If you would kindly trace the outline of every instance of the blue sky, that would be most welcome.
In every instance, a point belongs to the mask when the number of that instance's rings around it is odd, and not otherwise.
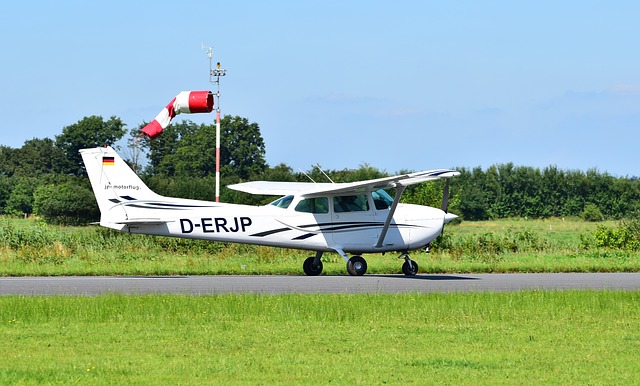
[[[0,66],[1,144],[19,148],[29,138],[55,137],[64,127],[91,115],[118,116],[131,128],[151,119],[180,91],[210,89],[207,56],[202,44],[214,48],[214,61],[220,61],[229,74],[222,80],[221,114],[240,115],[260,125],[269,164],[283,163],[303,171],[318,163],[327,169],[356,168],[364,163],[389,172],[459,166],[484,168],[498,163],[583,170],[594,168],[619,176],[640,176],[640,164],[637,160],[640,119],[640,22],[640,1],[547,1],[525,2],[499,1],[265,1],[97,2],[64,1],[8,2],[0,15]],[[214,123],[215,114],[178,116],[198,122]]]

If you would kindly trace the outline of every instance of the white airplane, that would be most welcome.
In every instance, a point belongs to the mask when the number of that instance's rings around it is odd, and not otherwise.
[[[449,178],[459,175],[458,171],[439,169],[350,183],[273,182],[257,181],[227,186],[232,189],[253,194],[282,196],[266,206],[253,206],[166,197],[153,193],[110,146],[80,150],[101,214],[100,225],[122,231],[134,233],[261,245],[315,251],[315,255],[305,259],[303,266],[304,273],[311,276],[319,275],[323,271],[322,255],[326,252],[336,252],[345,259],[348,273],[357,277],[366,273],[367,264],[361,253],[399,252],[404,260],[402,272],[411,277],[419,272],[417,263],[409,258],[408,252],[427,247],[442,231],[444,224],[458,217],[447,212]],[[446,178],[442,209],[425,206],[399,203],[402,193],[408,185]],[[395,198],[385,192],[385,188],[395,188]]]

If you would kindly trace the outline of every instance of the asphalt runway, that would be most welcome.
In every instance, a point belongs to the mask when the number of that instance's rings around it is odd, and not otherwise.
[[[87,296],[113,293],[128,294],[179,294],[198,295],[240,293],[275,294],[351,294],[459,292],[501,292],[527,290],[559,290],[582,289],[640,290],[640,273],[544,273],[538,274],[423,274],[412,277],[401,275],[367,275],[359,277],[343,276],[212,276],[86,277],[0,277],[0,295],[83,295]]]

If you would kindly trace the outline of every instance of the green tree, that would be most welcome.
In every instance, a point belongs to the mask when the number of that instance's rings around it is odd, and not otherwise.
[[[441,208],[442,204],[444,187],[444,180],[442,181],[433,181],[411,186],[403,195],[402,202],[420,205],[426,205],[438,208]]]
[[[492,194],[486,186],[487,180],[485,172],[479,167],[470,170],[464,167],[456,167],[455,169],[461,173],[459,177],[456,177],[451,180],[451,186],[450,195],[457,195],[457,206],[456,208],[451,199],[449,203],[449,211],[458,215],[467,220],[484,220],[490,218],[489,210],[490,206],[488,197]]]
[[[244,180],[260,175],[265,172],[268,166],[265,159],[265,145],[257,123],[249,123],[248,119],[237,116],[225,116],[221,122],[221,171],[226,175],[235,175]]]
[[[6,205],[4,212],[8,214],[20,216],[24,214],[29,214],[33,213],[33,194],[39,183],[38,177],[14,177],[11,178],[13,186],[10,194],[5,204]]]
[[[169,177],[160,175],[149,176],[145,181],[150,188],[157,193],[166,196],[213,201],[215,198],[215,178],[210,176],[204,177],[189,177],[181,176],[177,177],[173,176]]]
[[[576,170],[574,170],[565,172],[565,200],[562,212],[564,216],[578,216],[584,208],[588,195],[589,188],[588,185],[588,180],[584,173]]]
[[[489,206],[484,191],[476,186],[470,185],[464,194],[464,197],[460,199],[459,210],[460,208],[460,215],[466,220],[476,221],[479,220],[486,220],[490,218],[488,210]]]
[[[17,149],[2,145],[0,145],[0,175],[11,177],[14,173],[18,162]]]
[[[25,141],[24,145],[15,151],[17,159],[15,174],[27,176],[36,176],[44,174],[63,173],[66,161],[65,156],[62,150],[56,146],[54,141],[48,138],[43,139],[33,138],[33,139]]]
[[[149,164],[147,172],[152,175],[200,177],[214,175],[216,166],[215,159],[216,130],[214,124],[208,125],[203,124],[199,125],[187,120],[169,125],[158,138],[153,140],[145,139],[142,144],[149,150],[148,156]],[[257,123],[250,123],[246,118],[226,116],[221,120],[221,174],[226,177],[233,176],[242,180],[261,175],[268,169],[265,159],[265,146]]]
[[[79,153],[79,149],[108,145],[112,145],[124,136],[126,132],[124,123],[118,118],[113,115],[108,121],[104,121],[101,116],[85,117],[77,123],[64,127],[62,133],[56,137],[56,145],[64,152],[66,159],[65,172],[74,175],[86,175],[81,157]]]
[[[554,165],[553,165],[543,169],[542,176],[541,187],[539,189],[542,201],[545,205],[545,216],[558,217],[566,215],[564,210],[567,200],[567,179],[565,173]]]
[[[172,158],[175,166],[175,175],[180,176],[201,177],[215,175],[216,166],[215,153],[215,135],[216,131],[214,125],[206,125],[202,124],[198,126],[193,125],[193,129],[188,131],[187,135],[183,136]],[[235,175],[234,171],[226,170],[222,174],[226,176]],[[221,165],[228,163],[223,156],[226,154],[221,152]],[[221,144],[221,148],[224,148],[225,144]],[[224,131],[220,135],[225,136]]]
[[[6,203],[10,196],[13,186],[13,178],[0,174],[0,213],[6,213]]]
[[[180,147],[182,138],[187,137],[197,129],[197,125],[191,121],[185,120],[186,121],[175,122],[164,129],[162,135],[151,141],[148,137],[143,137],[141,145],[148,150],[147,158],[149,162],[147,168],[146,173],[152,175],[175,176],[176,164],[180,161],[176,154],[176,150]],[[147,125],[144,121],[139,127],[134,133],[140,132],[143,127]]]
[[[296,176],[291,167],[283,163],[277,165],[266,170],[263,176],[263,179],[269,181],[286,181],[293,182],[297,181]]]

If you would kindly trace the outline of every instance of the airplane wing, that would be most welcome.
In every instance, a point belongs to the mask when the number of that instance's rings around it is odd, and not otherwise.
[[[450,178],[460,174],[457,170],[437,169],[382,178],[349,183],[323,183],[301,182],[285,182],[257,181],[241,183],[227,186],[228,188],[239,191],[252,194],[273,195],[281,195],[296,194],[304,196],[315,195],[325,193],[344,193],[362,190],[370,187],[374,189],[387,188],[393,188],[401,186],[406,186],[432,180],[443,178]]]
[[[234,190],[257,195],[276,195],[281,196],[293,194],[302,194],[319,189],[329,189],[337,184],[327,183],[287,182],[263,181],[250,181],[252,182],[247,182],[230,185],[226,187]]]

